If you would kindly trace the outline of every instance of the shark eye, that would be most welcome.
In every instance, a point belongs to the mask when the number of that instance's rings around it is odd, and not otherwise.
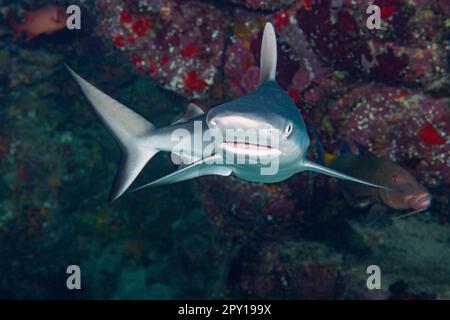
[[[294,126],[293,126],[292,122],[288,122],[285,128],[284,132],[287,137],[292,133],[293,129]]]

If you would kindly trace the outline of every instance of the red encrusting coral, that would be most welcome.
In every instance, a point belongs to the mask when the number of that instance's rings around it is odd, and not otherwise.
[[[189,44],[183,48],[180,52],[182,57],[186,58],[195,57],[199,52],[199,51],[198,47],[193,44]]]
[[[380,15],[382,19],[386,19],[388,18],[397,12],[397,7],[391,5],[391,6],[382,7],[381,10]]]
[[[125,39],[122,35],[118,35],[113,38],[113,43],[114,43],[116,47],[120,48],[124,48],[125,46]]]
[[[126,24],[130,24],[132,21],[133,16],[132,15],[129,11],[125,10],[123,10],[120,14],[120,24],[124,25]]]
[[[146,35],[151,26],[151,22],[150,19],[143,17],[139,17],[132,25],[132,29],[135,34],[140,37],[142,37]]]
[[[435,145],[441,145],[446,143],[447,139],[442,136],[431,124],[427,124],[420,128],[419,133],[420,138],[427,144],[432,146]]]
[[[204,80],[200,79],[197,74],[198,73],[194,70],[193,70],[189,72],[183,77],[183,81],[185,85],[187,90],[192,92],[205,89],[207,85]]]
[[[278,29],[282,28],[282,27],[287,25],[289,22],[289,16],[286,12],[282,11],[277,13],[273,16],[274,24],[275,28]]]

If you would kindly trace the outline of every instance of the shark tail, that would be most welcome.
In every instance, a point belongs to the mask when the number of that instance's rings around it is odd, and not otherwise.
[[[151,146],[148,142],[154,127],[151,123],[133,111],[107,95],[82,78],[66,65],[67,69],[77,82],[98,115],[120,146],[122,150],[122,158],[121,163],[116,175],[110,195],[110,201],[113,201],[122,195],[135,179],[146,164],[159,150]]]
[[[311,171],[329,176],[340,179],[358,183],[372,187],[388,190],[392,190],[390,188],[376,184],[371,183],[367,181],[356,178],[351,176],[329,168],[313,162],[305,159],[302,163],[302,168],[306,171]]]

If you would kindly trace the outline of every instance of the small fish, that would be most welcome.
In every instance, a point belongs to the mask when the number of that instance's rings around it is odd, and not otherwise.
[[[369,218],[376,218],[383,214],[388,208],[397,209],[409,209],[414,210],[407,215],[427,210],[431,204],[431,195],[408,171],[391,161],[376,157],[364,148],[353,143],[347,143],[340,156],[333,160],[329,165],[334,169],[367,181],[389,187],[392,190],[367,188],[366,186],[343,181],[339,182],[347,196],[356,204],[365,205],[371,204],[372,207],[369,213]]]
[[[280,182],[299,172],[311,171],[342,179],[350,180],[373,187],[384,188],[383,186],[370,183],[339,172],[308,160],[306,156],[310,141],[304,121],[296,106],[289,96],[276,82],[277,46],[274,26],[270,23],[266,23],[262,40],[260,64],[261,66],[259,86],[257,90],[235,100],[227,102],[213,108],[206,113],[198,107],[191,104],[183,118],[169,126],[156,128],[147,120],[99,90],[68,68],[101,119],[121,146],[124,155],[111,192],[110,200],[116,199],[125,192],[149,160],[160,151],[171,152],[176,159],[188,156],[183,163],[187,165],[168,175],[133,190],[173,183],[208,175],[235,176],[248,181],[266,183]],[[214,141],[214,150],[206,149],[202,143],[192,143],[180,150],[174,148],[180,143],[171,137],[176,130],[186,132],[196,141],[196,125],[205,130],[209,129],[221,133],[225,140]],[[244,137],[227,137],[227,131],[251,130],[260,133],[265,142],[258,143],[250,142]],[[261,169],[267,166],[260,159],[277,157],[278,169],[272,174],[261,174]],[[251,157],[258,156],[258,161],[254,163],[226,163],[225,159],[233,159],[239,156]],[[281,132],[278,144],[268,138],[274,132]]]
[[[29,41],[38,36],[45,34],[52,34],[65,28],[66,26],[66,8],[60,6],[50,5],[31,11],[24,13],[24,22],[20,24],[13,20],[10,23],[11,28],[14,30],[13,41],[17,40],[22,34],[26,33],[26,40]]]

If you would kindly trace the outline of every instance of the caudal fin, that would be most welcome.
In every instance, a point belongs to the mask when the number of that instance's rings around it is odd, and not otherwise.
[[[9,22],[9,24],[14,33],[13,32],[12,41],[16,41],[21,35],[24,31],[24,28],[22,24],[17,23],[14,19],[10,19]]]
[[[372,187],[388,190],[393,190],[389,188],[384,186],[371,183],[367,181],[356,178],[351,176],[329,168],[305,159],[301,165],[302,171],[311,171],[319,173],[340,179],[354,182],[366,185]]]
[[[121,196],[132,183],[146,164],[159,150],[148,145],[147,141],[150,134],[154,127],[151,123],[133,111],[107,95],[89,83],[78,75],[70,68],[66,66],[68,70],[77,82],[100,118],[119,144],[123,152],[121,164],[117,172],[113,186],[110,195],[111,202]]]

